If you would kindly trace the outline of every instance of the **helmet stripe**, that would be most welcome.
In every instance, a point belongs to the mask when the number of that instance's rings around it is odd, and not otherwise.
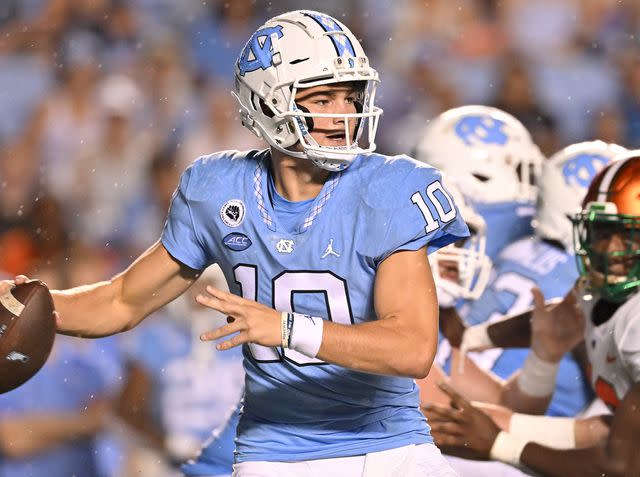
[[[336,51],[338,57],[348,56],[349,57],[355,57],[356,55],[355,50],[351,41],[347,34],[343,33],[344,34],[335,34],[329,35]],[[343,32],[342,27],[332,18],[326,15],[314,12],[305,12],[304,14],[318,23],[325,32]]]

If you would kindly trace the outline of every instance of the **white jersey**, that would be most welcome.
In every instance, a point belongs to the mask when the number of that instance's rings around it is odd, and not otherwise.
[[[617,407],[634,383],[640,382],[640,293],[636,293],[617,309],[609,319],[603,323],[597,325],[590,319],[586,319],[585,339],[590,365],[590,377],[593,388],[599,397],[613,410]],[[591,318],[598,299],[595,296],[589,300],[581,299],[585,316]]]

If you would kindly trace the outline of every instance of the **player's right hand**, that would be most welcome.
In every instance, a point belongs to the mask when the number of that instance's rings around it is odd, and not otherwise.
[[[532,292],[534,299],[534,308],[531,320],[531,348],[541,360],[548,362],[559,362],[565,354],[570,351],[583,340],[584,336],[585,317],[579,305],[574,291],[572,290],[556,306],[546,306],[542,292],[537,288],[533,288]]]
[[[228,316],[228,324],[209,332],[204,333],[199,337],[203,341],[215,340],[233,335],[228,339],[216,345],[217,350],[227,350],[245,343],[254,343],[269,347],[279,346],[281,342],[280,326],[281,322],[281,313],[258,302],[239,297],[231,293],[219,290],[211,286],[206,286],[206,295],[200,294],[195,298],[198,303],[218,311]]]
[[[15,285],[19,285],[27,282],[30,279],[24,275],[17,275],[14,280],[0,280],[0,296],[4,295],[10,292],[10,290],[14,288]],[[56,324],[59,329],[61,321],[59,314],[54,310],[54,316],[56,320]]]
[[[24,283],[29,280],[26,276],[22,275],[17,275],[14,280],[4,280],[0,281],[0,295],[4,295],[10,291],[15,285]]]
[[[452,347],[460,347],[463,335],[466,329],[466,325],[458,313],[455,307],[449,308],[440,308],[439,310],[440,314],[439,319],[440,330],[450,343]]]

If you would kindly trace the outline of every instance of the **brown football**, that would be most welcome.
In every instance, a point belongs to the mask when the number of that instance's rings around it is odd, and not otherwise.
[[[37,373],[47,360],[53,344],[56,330],[53,301],[47,286],[39,280],[32,280],[16,286],[8,293],[0,297],[0,394],[9,391],[24,383]]]

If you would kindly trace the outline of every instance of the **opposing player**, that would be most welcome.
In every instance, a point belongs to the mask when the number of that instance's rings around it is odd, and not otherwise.
[[[537,181],[544,158],[525,127],[513,116],[496,108],[477,105],[470,105],[451,109],[441,114],[427,126],[417,147],[416,158],[429,164],[455,177],[474,208],[484,219],[487,225],[487,253],[492,260],[510,243],[531,233],[531,220],[534,213],[537,194]]]
[[[637,442],[640,435],[640,418],[637,411],[640,404],[640,268],[640,151],[636,150],[624,154],[604,169],[592,182],[580,212],[574,219],[574,234],[579,269],[582,276],[579,301],[587,321],[583,329],[591,370],[591,383],[596,393],[613,411],[613,419],[601,418],[600,423],[609,429],[603,434],[595,425],[585,425],[585,421],[532,416],[516,425],[512,417],[507,427],[510,432],[500,431],[491,419],[468,402],[450,390],[456,409],[433,409],[434,422],[433,429],[439,443],[447,447],[449,451],[471,451],[479,458],[491,458],[517,465],[524,465],[543,475],[554,476],[631,476],[640,474],[640,460],[637,453]],[[571,342],[566,336],[574,333],[573,321],[559,311],[560,307],[547,312],[547,320],[565,325],[554,341],[559,345]]]
[[[528,310],[535,303],[532,289],[537,288],[547,300],[561,298],[573,287],[578,277],[573,248],[570,217],[578,210],[592,178],[619,154],[626,150],[622,147],[598,141],[591,141],[568,146],[552,156],[543,166],[539,190],[539,204],[534,223],[535,235],[518,240],[503,250],[495,264],[494,276],[485,293],[470,305],[464,320],[471,325],[483,323],[487,326],[493,321]],[[491,370],[501,378],[507,379],[524,366],[525,372],[511,378],[511,385],[498,391],[501,395],[500,402],[520,411],[542,413],[558,416],[573,416],[582,410],[592,398],[581,365],[571,356],[541,356],[543,362],[538,361],[527,349],[493,349],[482,353],[473,353],[469,356],[482,368]],[[453,381],[458,383],[457,389],[471,399],[495,402],[496,398],[483,392],[476,392],[464,385],[469,379],[468,372],[457,376],[455,365]],[[529,379],[530,372],[540,373],[544,371],[555,377],[556,385],[547,390]]]
[[[236,65],[236,92],[244,125],[268,142],[270,150],[243,152],[228,151],[201,158],[186,170],[176,191],[161,240],[144,253],[126,271],[109,281],[54,293],[55,305],[61,317],[59,332],[81,336],[102,336],[129,329],[186,290],[202,269],[215,262],[221,266],[232,293],[211,289],[198,302],[229,315],[227,326],[202,335],[204,340],[227,338],[217,346],[222,350],[243,344],[246,381],[244,406],[237,433],[234,476],[333,475],[372,475],[382,468],[399,475],[454,475],[430,439],[429,428],[418,407],[418,389],[412,378],[425,377],[431,365],[437,342],[437,304],[426,248],[436,249],[467,236],[469,231],[442,183],[437,170],[403,156],[389,157],[373,154],[375,134],[381,110],[373,105],[378,77],[354,35],[337,20],[317,12],[296,11],[268,20],[249,40]]]

